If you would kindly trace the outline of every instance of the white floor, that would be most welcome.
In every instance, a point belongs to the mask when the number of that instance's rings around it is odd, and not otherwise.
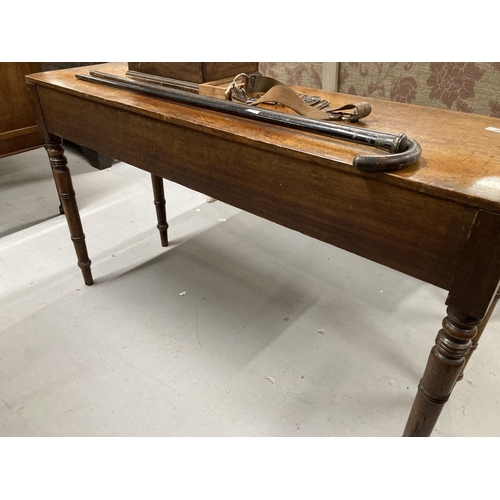
[[[445,312],[446,292],[218,202],[207,204],[205,196],[165,181],[171,245],[164,249],[160,245],[149,175],[119,161],[106,171],[94,170],[76,148],[67,149],[96,284],[84,286],[64,217],[58,214],[58,200],[44,149],[39,149],[0,160],[0,436],[400,436],[433,342]],[[493,318],[462,382],[458,384],[434,431],[434,436],[499,436],[500,342],[500,314]]]

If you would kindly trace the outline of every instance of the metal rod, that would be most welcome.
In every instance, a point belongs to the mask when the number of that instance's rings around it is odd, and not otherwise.
[[[75,77],[83,81],[101,84],[124,90],[128,90],[166,99],[171,101],[273,124],[366,145],[386,151],[392,154],[381,156],[371,156],[359,155],[354,158],[353,164],[358,170],[367,171],[386,171],[404,168],[416,162],[420,156],[422,150],[416,141],[409,139],[404,133],[399,135],[324,121],[310,119],[305,117],[250,106],[232,101],[219,99],[143,82],[139,83],[130,79],[97,71],[91,71],[89,75],[79,74]]]

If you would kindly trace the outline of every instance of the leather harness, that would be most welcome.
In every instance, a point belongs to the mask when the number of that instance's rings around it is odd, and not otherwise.
[[[226,91],[226,98],[254,106],[264,103],[277,103],[287,107],[305,117],[317,120],[342,120],[354,122],[369,115],[371,111],[371,105],[366,102],[345,105],[335,109],[329,108],[329,103],[317,96],[300,95],[288,86],[273,78],[257,73],[249,74],[241,73],[234,78]],[[243,83],[237,84],[239,79],[243,79]]]

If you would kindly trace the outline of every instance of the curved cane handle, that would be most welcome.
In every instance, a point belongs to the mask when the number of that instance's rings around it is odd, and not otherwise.
[[[399,170],[407,167],[417,162],[421,155],[422,151],[420,144],[414,140],[405,136],[404,140],[405,148],[403,151],[394,153],[389,155],[359,155],[354,158],[353,164],[356,169],[366,172],[382,172]]]

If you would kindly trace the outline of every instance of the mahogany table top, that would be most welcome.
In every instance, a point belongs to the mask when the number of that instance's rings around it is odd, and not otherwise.
[[[435,196],[457,201],[463,204],[500,213],[500,119],[440,109],[405,104],[370,98],[358,98],[367,101],[372,105],[372,113],[362,120],[361,127],[394,133],[404,133],[420,143],[423,152],[418,164],[403,170],[391,173],[361,174],[352,168],[352,158],[358,154],[375,154],[372,148],[335,139],[329,139],[272,125],[268,125],[204,110],[201,114],[198,109],[81,81],[75,78],[75,74],[88,72],[90,66],[28,75],[27,80],[40,86],[55,87],[61,91],[83,96],[88,99],[131,110],[145,115],[196,129],[215,129],[219,136],[226,134],[233,140],[249,143],[258,139],[260,147],[286,148],[289,154],[301,156],[306,155],[323,164],[327,161],[331,168],[352,171],[353,175],[375,176],[378,180]],[[315,90],[314,93],[330,101],[334,107],[354,101],[352,95]],[[126,75],[127,63],[108,63],[91,67],[113,74]],[[306,89],[298,87],[299,92]]]

